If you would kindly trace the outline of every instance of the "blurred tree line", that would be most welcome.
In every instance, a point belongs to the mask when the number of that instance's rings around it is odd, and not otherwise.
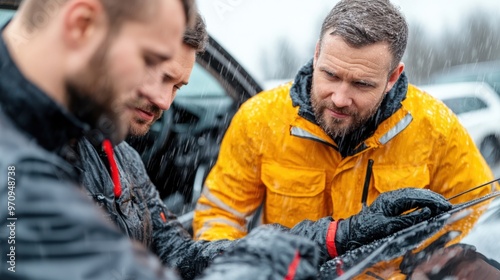
[[[484,10],[471,10],[461,21],[453,27],[448,27],[435,36],[426,30],[417,22],[410,22],[408,45],[403,60],[411,83],[419,85],[430,82],[432,75],[452,66],[494,60],[500,60],[500,17],[492,12]],[[272,51],[264,51],[261,57],[261,63],[264,76],[266,80],[281,79],[290,79],[294,77],[298,69],[313,56],[316,41],[307,42],[303,45],[307,51],[303,54],[296,49],[290,40],[285,37],[280,37],[276,46]],[[317,24],[319,30],[321,22]]]

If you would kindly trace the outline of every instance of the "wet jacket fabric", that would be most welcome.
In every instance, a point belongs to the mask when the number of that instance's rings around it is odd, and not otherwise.
[[[195,243],[190,235],[172,213],[168,211],[160,198],[156,188],[151,181],[149,177],[139,154],[124,141],[114,148],[114,157],[118,167],[121,185],[121,196],[115,198],[108,160],[100,147],[93,144],[86,138],[78,143],[78,150],[82,163],[82,172],[81,183],[87,190],[90,197],[104,210],[106,219],[114,222],[129,237],[142,243],[153,252],[158,255],[164,264],[178,268],[184,279],[191,279],[207,267],[209,263],[229,246],[232,242],[223,240],[214,242],[199,241]]]
[[[471,138],[453,113],[441,102],[408,83],[404,73],[387,95],[373,118],[369,120],[365,129],[342,139],[331,139],[316,123],[309,98],[312,73],[312,63],[308,63],[299,72],[294,82],[260,93],[243,104],[235,116],[223,139],[218,160],[208,176],[202,195],[197,204],[193,223],[195,238],[208,240],[240,238],[246,234],[247,219],[263,203],[263,223],[279,223],[289,228],[304,219],[316,220],[322,217],[332,215],[336,220],[356,214],[361,210],[364,185],[369,161],[374,160],[367,190],[368,205],[381,193],[404,187],[427,188],[448,197],[492,180],[492,174]],[[490,187],[476,190],[453,200],[452,203],[463,202],[492,191]]]
[[[4,202],[0,208],[0,263],[0,279],[28,279],[45,280],[90,279],[94,280],[133,279],[179,279],[174,269],[167,268],[139,242],[134,242],[105,218],[104,212],[99,210],[80,184],[80,176],[85,166],[76,152],[77,143],[89,128],[56,103],[35,85],[25,78],[12,60],[3,40],[0,35],[0,170],[0,199]],[[212,266],[212,271],[226,271],[235,265],[243,271],[258,273],[254,279],[311,279],[311,270],[301,271],[307,268],[317,268],[318,255],[315,243],[303,238],[294,237],[270,227],[265,235],[274,236],[267,240],[259,255],[251,254],[244,256],[246,243],[242,243],[226,249],[229,255]],[[165,231],[158,231],[157,240],[171,240],[165,246],[164,253],[171,254],[172,260],[182,272],[190,264],[192,272],[203,269],[206,263],[195,264],[185,259],[185,253],[201,261],[205,254],[208,259],[216,249],[189,253],[189,247],[194,247],[176,221],[167,216],[167,222],[157,226],[157,220],[151,219],[151,228],[162,227]],[[259,264],[261,268],[273,268],[257,270],[255,266],[259,256],[281,261],[271,264]],[[159,215],[160,207],[151,209],[151,216]],[[214,279],[206,273],[200,279]],[[136,211],[133,207],[124,207],[125,211]],[[287,254],[282,256],[278,250],[285,250]],[[240,256],[234,259],[228,256]]]

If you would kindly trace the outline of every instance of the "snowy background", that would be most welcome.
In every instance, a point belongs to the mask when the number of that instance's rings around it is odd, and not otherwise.
[[[312,56],[322,21],[326,15],[338,1],[316,0],[311,1],[297,0],[225,0],[205,1],[198,0],[200,10],[206,21],[210,34],[220,43],[261,83],[271,79],[290,79],[298,68]],[[432,73],[453,65],[487,60],[500,59],[500,0],[393,0],[407,18],[410,26],[410,41],[404,61],[411,81],[416,84],[426,83]]]

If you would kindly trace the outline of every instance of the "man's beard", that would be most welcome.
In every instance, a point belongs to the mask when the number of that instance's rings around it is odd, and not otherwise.
[[[109,45],[109,41],[105,41],[96,52],[89,63],[88,67],[73,77],[68,78],[65,83],[66,90],[68,97],[69,110],[80,120],[90,125],[92,129],[97,129],[103,134],[104,138],[108,139],[115,144],[121,142],[125,137],[128,131],[127,123],[125,114],[126,106],[120,102],[120,92],[116,91],[112,80],[109,74],[109,64],[106,56]]]
[[[375,106],[370,109],[367,114],[363,115],[358,111],[354,109],[344,108],[337,107],[332,101],[328,99],[318,100],[314,92],[314,86],[311,87],[311,103],[316,120],[319,126],[333,139],[342,138],[358,130],[367,123],[370,118],[374,115],[380,106],[383,100],[385,95],[382,95]],[[343,114],[349,115],[349,119],[338,119],[327,115],[325,111],[327,109]],[[345,125],[347,121],[351,121],[350,125]]]

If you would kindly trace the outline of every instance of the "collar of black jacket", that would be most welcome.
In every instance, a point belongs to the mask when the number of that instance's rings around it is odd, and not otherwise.
[[[377,130],[378,125],[395,113],[401,107],[401,103],[406,97],[408,86],[408,80],[404,71],[394,86],[385,97],[376,113],[369,119],[363,127],[355,132],[345,136],[333,139],[338,146],[339,151],[343,157],[354,155],[357,151],[358,147]],[[304,118],[317,125],[310,99],[313,69],[313,61],[312,59],[302,67],[297,74],[290,90],[293,107],[299,106],[299,115]]]
[[[2,109],[16,126],[28,136],[33,139],[41,146],[47,150],[59,153],[66,148],[68,144],[82,137],[84,131],[87,131],[89,126],[81,122],[64,108],[58,104],[39,88],[24,77],[12,59],[4,41],[2,34],[4,27],[0,35],[0,105]]]

